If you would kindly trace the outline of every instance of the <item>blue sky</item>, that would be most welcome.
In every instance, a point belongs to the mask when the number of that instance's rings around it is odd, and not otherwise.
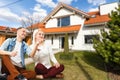
[[[22,25],[21,20],[26,20],[26,16],[28,16],[28,15],[37,19],[38,18],[42,19],[41,20],[55,8],[59,2],[63,2],[75,8],[79,8],[77,9],[87,12],[98,10],[98,6],[101,4],[109,3],[113,2],[117,2],[119,0],[0,0],[0,26],[15,27],[17,28],[18,27]]]

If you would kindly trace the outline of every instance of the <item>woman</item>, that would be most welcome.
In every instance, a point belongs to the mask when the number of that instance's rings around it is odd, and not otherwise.
[[[32,45],[30,46],[32,50],[35,46],[36,47],[34,51],[35,51],[35,55],[34,53],[33,58],[35,62],[35,70],[36,74],[40,74],[41,75],[36,77],[43,79],[46,78],[56,77],[58,73],[59,74],[64,70],[64,66],[60,64],[59,63],[56,59],[52,51],[51,45],[50,47],[49,45],[45,43],[44,34],[43,30],[39,29],[38,29],[34,31],[33,34],[33,38]],[[61,75],[58,76],[62,77],[64,75],[59,76]],[[50,63],[53,62],[53,65]]]

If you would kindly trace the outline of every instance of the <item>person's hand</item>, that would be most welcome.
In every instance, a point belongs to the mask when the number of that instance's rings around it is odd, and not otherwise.
[[[44,40],[45,39],[41,38],[37,41],[36,40],[36,45],[37,45],[41,44]]]
[[[12,51],[12,53],[11,51],[9,55],[13,57],[15,57],[17,55],[17,51]]]
[[[56,68],[60,67],[60,64],[59,63],[55,63],[54,65]]]

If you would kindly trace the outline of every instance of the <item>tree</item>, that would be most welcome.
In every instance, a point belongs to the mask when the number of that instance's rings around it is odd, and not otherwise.
[[[73,59],[74,56],[73,53],[69,52],[69,44],[68,37],[68,33],[65,33],[65,37],[64,46],[64,53],[60,54],[60,59],[70,60]]]
[[[65,35],[64,48],[64,53],[67,53],[65,54],[69,53],[69,48],[68,37],[68,33],[65,34]]]
[[[101,56],[102,56],[102,57],[105,61],[107,63],[113,67],[115,67],[115,65],[116,65],[120,66],[120,6],[117,7],[119,8],[114,8],[117,10],[115,11],[111,11],[111,14],[109,14],[110,21],[108,22],[105,28],[101,30],[101,33],[102,34],[98,35],[99,39],[95,39],[94,37],[94,47],[97,53]],[[106,30],[107,28],[108,30],[108,31]]]
[[[33,32],[34,28],[34,24],[40,23],[40,22],[42,19],[42,17],[38,15],[30,15],[29,13],[25,12],[21,18],[20,22],[21,22],[22,27],[31,27],[29,29],[31,33]]]
[[[40,22],[42,20],[42,16],[36,15],[30,15],[29,13],[25,12],[21,18],[20,22],[23,28],[24,27],[28,28],[30,34],[33,34],[33,30],[39,27],[37,26]],[[30,35],[31,39],[34,37]],[[31,42],[29,43],[32,43],[32,39]]]

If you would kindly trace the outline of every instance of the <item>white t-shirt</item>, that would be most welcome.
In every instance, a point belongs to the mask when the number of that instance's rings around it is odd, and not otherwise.
[[[21,60],[22,62],[21,58],[21,54],[20,56],[21,51],[21,47],[22,43],[17,41],[16,42],[15,46],[13,50],[13,51],[17,51],[17,55],[13,57],[10,57],[12,61],[13,64],[17,66],[22,67]]]

